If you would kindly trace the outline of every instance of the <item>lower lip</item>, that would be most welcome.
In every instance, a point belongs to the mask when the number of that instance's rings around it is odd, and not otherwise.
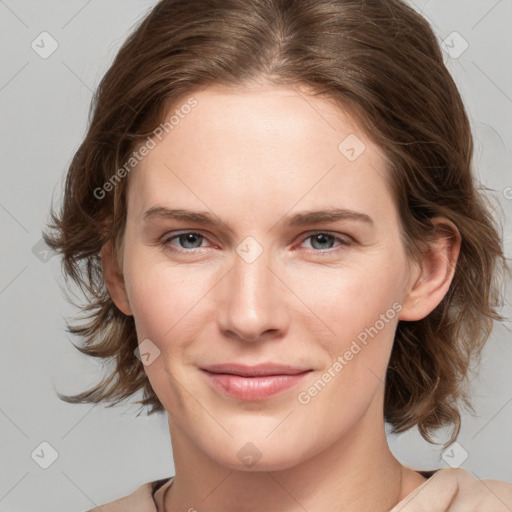
[[[309,371],[298,374],[290,375],[274,375],[254,377],[245,377],[229,374],[214,373],[203,370],[214,387],[226,395],[235,398],[245,400],[262,400],[277,394],[298,384]]]

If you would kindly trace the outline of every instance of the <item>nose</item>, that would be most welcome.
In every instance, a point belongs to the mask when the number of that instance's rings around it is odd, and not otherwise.
[[[235,253],[233,269],[221,280],[219,291],[220,295],[217,307],[217,322],[222,333],[230,338],[249,342],[262,341],[271,338],[279,338],[287,331],[289,323],[289,310],[286,303],[286,287],[275,271],[270,268],[270,256],[264,251],[255,261],[249,262]]]

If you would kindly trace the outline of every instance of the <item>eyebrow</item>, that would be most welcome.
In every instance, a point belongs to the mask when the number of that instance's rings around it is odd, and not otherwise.
[[[286,227],[293,227],[332,222],[340,220],[353,220],[362,222],[374,226],[374,220],[367,214],[348,209],[332,208],[318,210],[304,211],[285,216],[273,226]],[[220,219],[206,211],[194,211],[183,209],[172,209],[157,205],[148,209],[143,215],[143,221],[148,222],[154,219],[167,219],[185,221],[212,227],[226,227],[230,232],[234,231]]]

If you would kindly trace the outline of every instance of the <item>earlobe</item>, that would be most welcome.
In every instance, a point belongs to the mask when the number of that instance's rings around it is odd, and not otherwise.
[[[421,261],[415,264],[416,272],[412,274],[408,292],[402,303],[403,307],[398,320],[412,321],[421,320],[437,307],[448,291],[454,276],[461,245],[461,235],[454,223],[447,219],[438,217],[430,220],[436,227],[434,239],[429,245],[428,249],[424,252]]]
[[[103,246],[100,253],[101,257],[105,282],[107,289],[114,303],[125,315],[130,316],[133,314],[129,303],[122,272],[114,256],[113,247],[111,242],[109,239]]]

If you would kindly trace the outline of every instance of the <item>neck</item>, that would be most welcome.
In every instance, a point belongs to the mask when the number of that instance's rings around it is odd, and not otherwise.
[[[329,446],[289,468],[272,471],[241,471],[223,466],[210,458],[176,425],[169,421],[175,465],[175,478],[165,497],[165,512],[175,512],[185,510],[207,510],[211,512],[222,512],[235,509],[240,512],[266,512],[271,509],[289,512],[300,510],[321,511],[335,509],[339,511],[387,512],[425,479],[413,471],[402,466],[389,451],[381,407],[370,407],[359,423]]]

